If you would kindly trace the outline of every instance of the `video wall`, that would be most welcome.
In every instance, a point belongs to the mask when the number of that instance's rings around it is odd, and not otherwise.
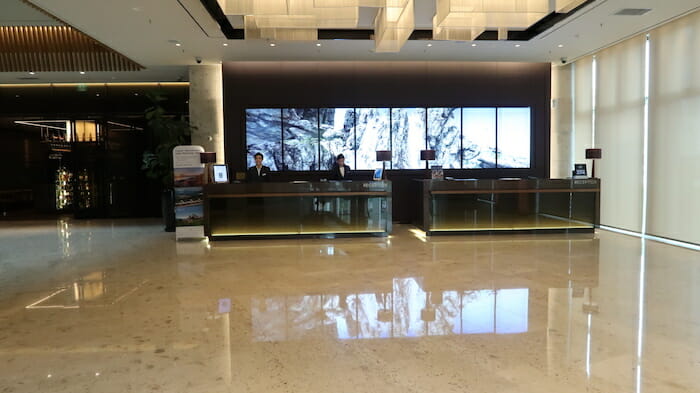
[[[420,151],[426,149],[436,150],[436,158],[430,165],[441,165],[446,169],[531,168],[531,107],[466,107],[460,108],[246,108],[246,146],[248,154],[248,166],[254,165],[253,153],[261,152],[265,158],[265,164],[273,170],[305,171],[330,170],[337,154],[344,154],[347,165],[360,170],[373,169],[382,165],[376,161],[376,150],[392,150],[392,161],[388,167],[392,169],[424,169],[426,163],[420,160]]]

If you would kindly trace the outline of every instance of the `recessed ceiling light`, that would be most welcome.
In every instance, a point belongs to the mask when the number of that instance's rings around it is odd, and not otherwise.
[[[269,45],[270,47],[274,47],[277,45],[274,43],[270,43]]]
[[[100,93],[98,93],[94,94],[98,97],[100,96]]]
[[[35,72],[32,71],[28,73],[31,75],[35,75]]]
[[[565,45],[562,44],[559,44],[558,47],[561,48]]]
[[[140,94],[136,92],[135,91],[134,96],[138,96]]]
[[[224,48],[225,47],[228,46],[228,43],[223,43]]]
[[[82,75],[83,75],[86,73],[83,71],[78,72]]]
[[[317,48],[318,47],[321,47],[323,45],[320,43],[316,43]]]
[[[180,47],[181,45],[181,43],[177,42],[176,44],[175,42],[175,46]]]
[[[429,43],[425,46],[430,47],[434,46],[433,45],[432,43]]]
[[[518,48],[522,46],[519,44],[515,44],[515,47],[519,47]]]
[[[472,47],[476,47],[478,45],[476,43],[472,43],[471,45]]]

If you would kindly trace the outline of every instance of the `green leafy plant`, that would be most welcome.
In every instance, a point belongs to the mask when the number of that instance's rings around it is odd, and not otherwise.
[[[173,186],[173,168],[172,151],[177,146],[189,143],[191,134],[195,127],[191,126],[185,116],[168,116],[163,105],[168,98],[160,92],[150,92],[145,94],[152,104],[144,112],[148,130],[152,133],[154,142],[155,148],[144,152],[141,169],[145,171],[147,177],[161,182],[164,187],[168,188]]]

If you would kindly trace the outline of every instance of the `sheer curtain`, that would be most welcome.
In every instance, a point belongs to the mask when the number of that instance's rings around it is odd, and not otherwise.
[[[593,111],[593,57],[591,56],[578,60],[574,65],[574,126],[574,148],[572,155],[575,163],[586,163],[585,154],[585,149],[592,147],[593,119],[592,115]],[[569,167],[569,175],[574,168]],[[591,170],[590,165],[588,165],[589,175]]]
[[[642,230],[644,159],[645,52],[646,36],[642,35],[628,40],[607,49],[597,54],[597,78],[595,117],[595,148],[602,148],[603,158],[596,161],[596,174],[601,180],[602,187],[601,200],[601,224],[637,232]]]
[[[648,160],[648,234],[700,244],[700,133],[700,13],[695,13],[659,28],[651,33],[651,71],[649,153]]]

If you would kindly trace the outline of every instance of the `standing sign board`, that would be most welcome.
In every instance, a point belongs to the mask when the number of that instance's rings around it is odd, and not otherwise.
[[[191,238],[204,238],[203,215],[203,191],[205,167],[201,162],[200,155],[205,150],[200,146],[183,145],[175,147],[173,151],[174,185],[176,230],[176,239]]]

